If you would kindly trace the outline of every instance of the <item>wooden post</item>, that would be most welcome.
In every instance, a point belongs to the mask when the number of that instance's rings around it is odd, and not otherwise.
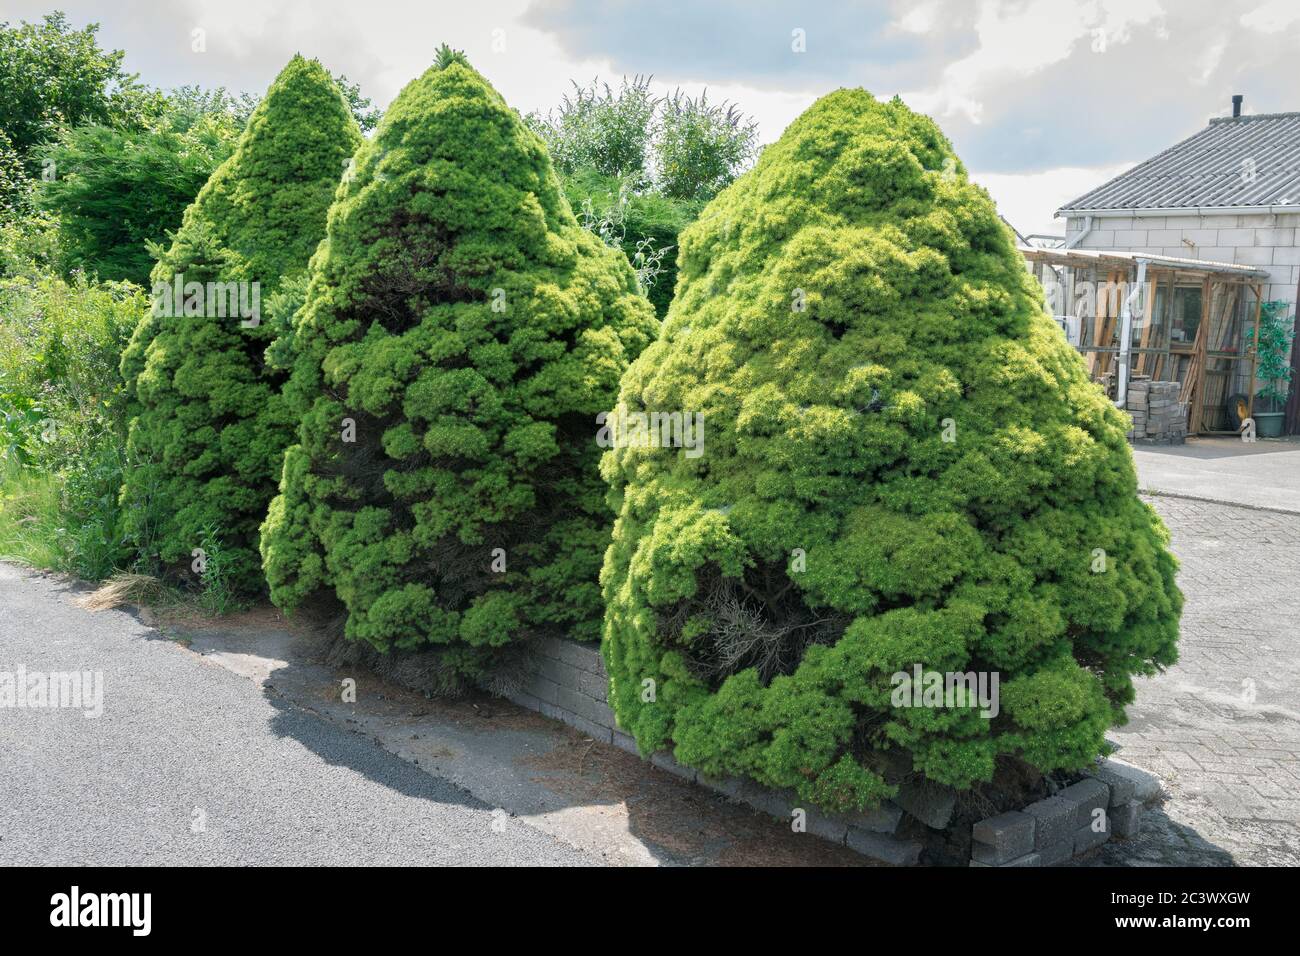
[[[1203,304],[1201,320],[1199,324],[1193,352],[1188,364],[1187,376],[1189,391],[1189,433],[1194,435],[1200,432],[1203,415],[1203,375],[1213,295],[1213,286],[1208,276],[1202,281]]]
[[[1251,286],[1256,296],[1256,305],[1252,341],[1250,352],[1251,357],[1248,393],[1248,416],[1253,418],[1254,412],[1255,386],[1258,357],[1258,341],[1259,327],[1262,310],[1262,303],[1263,287],[1262,283],[1257,283]]]

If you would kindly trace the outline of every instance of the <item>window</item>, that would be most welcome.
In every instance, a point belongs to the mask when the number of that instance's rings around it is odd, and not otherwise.
[[[1203,307],[1203,291],[1200,285],[1194,286],[1176,286],[1173,291],[1172,308],[1170,315],[1170,338],[1173,345],[1194,343],[1201,319]]]

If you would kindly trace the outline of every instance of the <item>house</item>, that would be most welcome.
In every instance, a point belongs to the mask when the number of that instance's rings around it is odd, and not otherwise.
[[[1212,119],[1206,128],[1059,208],[1056,215],[1066,220],[1064,247],[1054,252],[1097,256],[1089,278],[1103,285],[1111,278],[1140,288],[1132,297],[1129,342],[1119,342],[1123,308],[1108,326],[1104,307],[1079,317],[1078,347],[1101,356],[1093,365],[1105,375],[1122,363],[1104,360],[1113,349],[1115,359],[1129,359],[1131,374],[1182,381],[1184,401],[1191,405],[1189,428],[1194,432],[1230,430],[1229,398],[1255,393],[1252,327],[1262,302],[1282,302],[1294,323],[1300,278],[1300,113],[1241,115],[1242,96],[1233,96],[1232,116]],[[1298,431],[1300,388],[1292,389],[1286,425],[1288,434]],[[1056,266],[1054,279],[1077,282],[1077,262]],[[1148,274],[1137,276],[1142,262]],[[1125,256],[1134,266],[1122,268]]]

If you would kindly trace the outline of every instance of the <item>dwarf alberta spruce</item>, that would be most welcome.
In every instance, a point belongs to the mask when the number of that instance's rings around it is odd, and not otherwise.
[[[765,151],[754,169],[720,194],[683,235],[678,289],[661,334],[624,375],[619,402],[632,412],[698,412],[705,422],[702,456],[664,447],[615,447],[601,461],[618,517],[601,578],[607,607],[603,646],[615,714],[646,753],[670,746],[679,760],[712,776],[740,774],[838,812],[873,805],[904,778],[921,777],[962,788],[991,779],[1005,760],[1043,770],[1081,767],[1103,749],[1103,735],[1133,698],[1132,677],[1174,662],[1181,602],[1165,529],[1138,496],[1123,414],[1112,407],[1044,310],[1041,295],[985,191],[972,185],[937,126],[898,102],[881,103],[862,90],[842,90],[822,98]],[[892,675],[925,671],[998,673],[1001,709],[992,720],[972,708],[895,707]]]
[[[127,447],[132,463],[122,491],[127,535],[146,560],[185,561],[206,542],[219,541],[228,578],[248,593],[261,585],[257,532],[275,490],[283,450],[292,438],[292,421],[280,396],[286,373],[268,365],[263,357],[278,325],[260,310],[303,271],[324,234],[328,204],[362,136],[340,92],[320,63],[295,56],[279,75],[252,114],[232,156],[216,170],[185,213],[181,227],[153,270],[154,307],[141,321],[123,355],[121,370],[134,406]]]
[[[611,523],[598,470],[596,413],[613,406],[621,373],[656,333],[656,321],[625,258],[579,226],[562,193],[543,144],[462,56],[443,49],[438,64],[401,91],[371,140],[363,145],[329,215],[328,238],[316,255],[294,342],[296,358],[287,394],[300,421],[299,440],[286,453],[281,488],[263,527],[262,552],[273,601],[290,609],[316,593],[333,591],[346,610],[345,635],[377,647],[436,650],[451,670],[480,675],[501,646],[548,628],[582,638],[598,638],[601,607],[597,578]]]

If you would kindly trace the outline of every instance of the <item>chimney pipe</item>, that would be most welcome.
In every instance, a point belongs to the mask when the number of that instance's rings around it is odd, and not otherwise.
[[[1232,106],[1233,110],[1232,114],[1233,118],[1239,118],[1241,115],[1241,110],[1243,99],[1243,94],[1232,95]]]

